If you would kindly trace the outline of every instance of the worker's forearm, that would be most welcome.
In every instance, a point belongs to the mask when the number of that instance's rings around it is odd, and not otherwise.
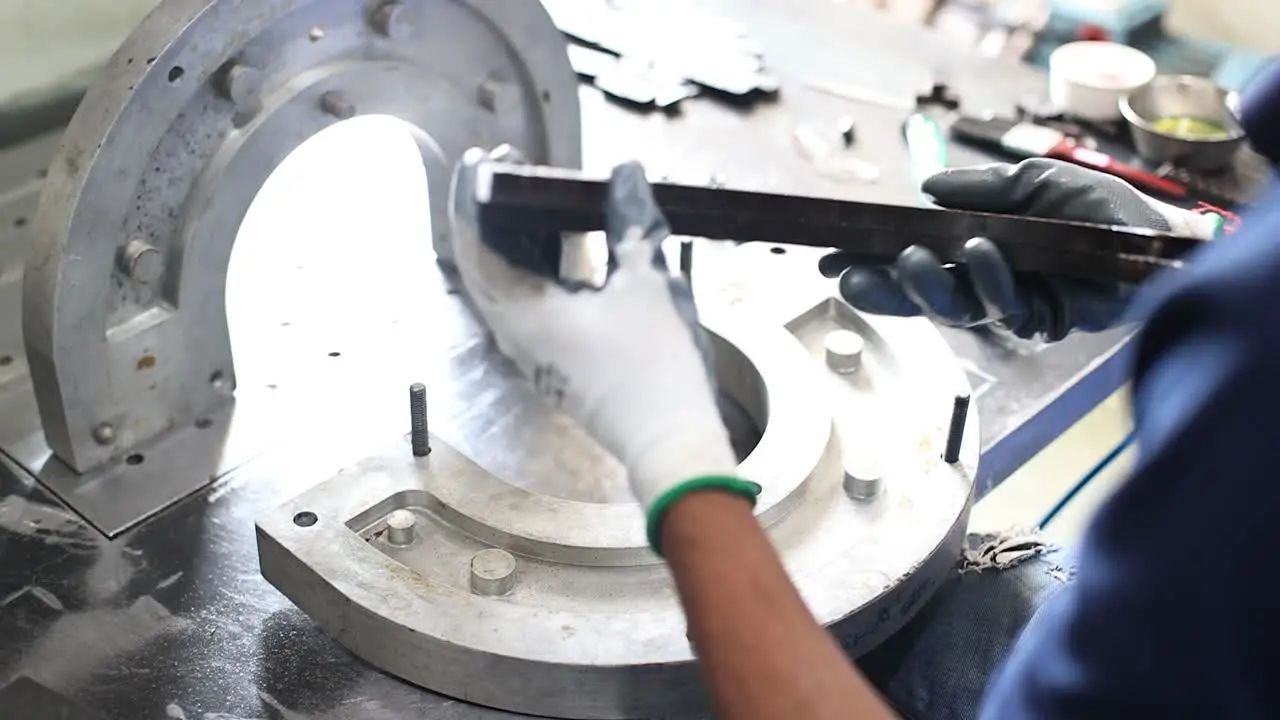
[[[894,717],[885,703],[857,671],[831,636],[814,621],[744,499],[728,493],[710,491],[690,494],[668,509],[662,528],[662,548],[672,570],[688,619],[690,632],[720,717],[738,720],[745,718],[803,718],[807,720]]]

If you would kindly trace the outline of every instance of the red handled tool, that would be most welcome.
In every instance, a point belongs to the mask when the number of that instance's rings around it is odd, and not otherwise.
[[[1140,189],[1172,198],[1186,198],[1189,192],[1184,185],[1146,170],[1119,162],[1110,155],[1081,146],[1060,131],[1046,126],[1004,118],[986,118],[960,117],[952,124],[951,131],[958,139],[977,145],[996,148],[1021,157],[1042,157],[1058,159],[1101,171],[1123,179]]]

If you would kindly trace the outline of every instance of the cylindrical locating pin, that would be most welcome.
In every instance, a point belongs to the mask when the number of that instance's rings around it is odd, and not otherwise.
[[[427,456],[431,450],[429,442],[427,419],[427,402],[425,385],[421,383],[413,383],[410,388],[411,432],[410,431],[413,456],[418,457]]]
[[[825,360],[829,369],[838,374],[850,374],[856,372],[861,365],[863,352],[865,343],[862,337],[853,331],[841,329],[829,332],[824,339]]]
[[[959,461],[964,434],[970,400],[970,396],[965,394],[955,396],[948,434],[943,458],[946,463],[953,464]]]
[[[398,546],[407,546],[413,542],[415,535],[416,518],[412,511],[405,509],[398,509],[393,511],[387,516],[386,523],[387,528],[386,539],[390,544]]]
[[[847,495],[855,501],[866,502],[874,499],[882,493],[884,486],[883,476],[880,468],[877,463],[862,462],[855,464],[846,464],[844,470],[843,487]]]
[[[680,273],[687,283],[691,283],[691,278],[693,267],[693,253],[694,247],[692,239],[685,238],[680,240],[679,249],[679,267]]]
[[[501,596],[509,594],[514,589],[516,577],[516,560],[509,552],[496,548],[489,548],[478,552],[472,557],[470,565],[470,589],[475,594],[489,596]]]

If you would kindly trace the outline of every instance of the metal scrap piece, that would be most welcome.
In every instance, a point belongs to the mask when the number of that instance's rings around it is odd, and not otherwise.
[[[656,70],[729,95],[770,94],[778,92],[781,83],[764,67],[762,46],[738,23],[676,3],[619,4],[578,0],[548,0],[546,6],[556,25],[562,32],[595,52],[605,51],[609,54],[651,64]],[[602,60],[571,49],[571,58],[579,74],[599,79],[605,68]],[[615,94],[630,101],[645,93],[637,89],[641,83],[630,76],[625,82],[611,77],[610,85],[626,84]],[[667,96],[669,105],[689,95],[689,90],[678,92],[655,91],[660,107]]]

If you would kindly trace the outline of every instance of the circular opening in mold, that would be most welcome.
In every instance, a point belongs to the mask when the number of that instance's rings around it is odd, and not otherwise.
[[[756,367],[740,349],[713,333],[708,332],[715,359],[715,373],[717,384],[717,404],[738,460],[742,461],[755,449],[763,435],[767,420],[768,404],[764,381]]]
[[[368,115],[330,125],[288,154],[265,181],[242,221],[228,271],[227,311],[238,385],[254,388],[275,381],[282,367],[289,367],[297,394],[339,394],[343,403],[356,409],[370,398],[400,396],[406,384],[434,379],[439,390],[429,399],[435,423],[451,429],[450,446],[504,482],[546,497],[592,503],[632,503],[634,499],[620,465],[575,423],[545,406],[516,374],[503,369],[506,362],[467,328],[473,322],[462,312],[454,323],[424,311],[423,291],[434,293],[431,260],[431,191],[422,158],[434,142],[422,131],[392,117]],[[740,351],[720,338],[712,337],[718,383],[718,407],[740,460],[751,454],[762,438],[767,410],[762,377]],[[332,347],[353,343],[383,350],[359,357]],[[423,367],[445,368],[446,377],[425,377]],[[297,424],[316,420],[299,410]],[[385,423],[398,432],[399,414]]]

